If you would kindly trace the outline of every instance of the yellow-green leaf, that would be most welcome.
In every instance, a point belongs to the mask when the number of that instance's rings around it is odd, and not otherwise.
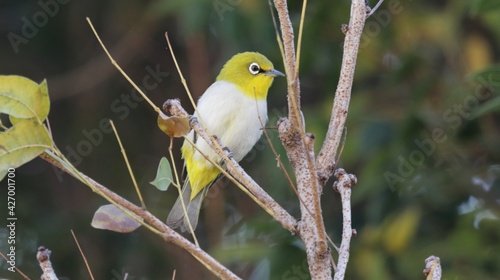
[[[482,104],[475,110],[472,113],[471,119],[474,119],[490,113],[496,112],[500,112],[500,96],[495,96],[486,102]]]
[[[48,89],[45,79],[40,85],[31,80],[24,77],[12,75],[10,76],[0,76],[0,113],[4,113],[10,115],[11,121],[16,124],[18,118],[38,118],[39,122],[43,122],[49,113],[50,105],[50,101],[48,95]]]
[[[109,204],[101,206],[95,213],[91,225],[93,228],[108,230],[123,233],[130,233],[142,225],[130,216],[132,216],[141,221],[144,220],[143,219],[130,212],[128,214],[114,205]]]
[[[383,243],[386,249],[391,253],[396,255],[402,252],[409,246],[413,239],[419,226],[421,214],[418,208],[413,207],[409,207],[395,217],[389,220],[389,224],[385,230],[383,238]]]
[[[45,126],[37,121],[36,119],[25,119],[19,121],[16,125],[5,131],[0,133],[0,170],[6,170],[9,168],[16,168],[31,160],[41,154],[46,149],[52,147],[52,140]]]
[[[170,137],[182,137],[188,134],[190,130],[189,121],[188,117],[181,118],[183,117],[176,117],[174,116],[168,117],[163,114],[158,115],[157,123],[159,128]]]
[[[164,157],[160,159],[160,161],[157,172],[156,178],[151,182],[150,183],[160,190],[165,192],[173,181],[172,173],[170,165],[168,160]]]
[[[7,170],[0,170],[0,183],[7,174]]]

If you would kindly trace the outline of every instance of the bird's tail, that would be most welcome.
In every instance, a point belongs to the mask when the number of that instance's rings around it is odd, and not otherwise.
[[[167,225],[173,228],[180,228],[182,232],[190,230],[189,223],[190,223],[193,229],[195,231],[198,222],[201,206],[209,188],[210,187],[206,187],[201,191],[199,192],[193,200],[190,200],[191,192],[191,186],[188,178],[185,179],[184,185],[182,189],[182,195],[178,197],[168,216],[166,221]],[[181,201],[181,199],[183,200],[189,220],[185,217],[184,212]]]

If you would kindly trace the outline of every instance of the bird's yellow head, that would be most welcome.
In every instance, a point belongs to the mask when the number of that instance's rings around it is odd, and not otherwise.
[[[263,55],[256,52],[245,52],[234,55],[224,66],[217,78],[217,81],[225,81],[230,82],[236,85],[241,89],[243,93],[258,100],[264,99],[267,97],[267,93],[273,81],[274,77],[285,75],[274,69],[272,62]]]

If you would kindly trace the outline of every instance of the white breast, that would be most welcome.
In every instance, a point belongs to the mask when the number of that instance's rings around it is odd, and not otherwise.
[[[235,160],[240,161],[251,150],[262,134],[262,127],[267,121],[267,104],[266,100],[256,100],[245,95],[233,84],[224,81],[217,81],[208,88],[199,100],[197,106],[199,115],[207,127],[208,131],[219,138],[225,146],[229,148],[232,153]],[[212,150],[204,140],[199,137],[197,139],[196,146],[213,160],[218,163],[219,157]],[[194,156],[198,160],[202,160],[203,156],[197,151]],[[187,136],[192,139],[193,131]]]

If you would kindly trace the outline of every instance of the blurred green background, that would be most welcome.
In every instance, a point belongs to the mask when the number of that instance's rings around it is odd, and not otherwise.
[[[434,254],[441,258],[444,279],[500,279],[500,47],[500,3],[496,0],[386,0],[375,14],[369,18],[362,39],[347,124],[348,134],[339,166],[356,175],[359,183],[353,189],[353,226],[358,232],[351,245],[351,256],[346,279],[423,279],[424,258]],[[164,33],[168,32],[180,65],[192,93],[197,97],[211,84],[224,62],[236,53],[249,50],[261,52],[270,58],[278,70],[284,70],[276,40],[270,11],[267,1],[233,0],[155,0],[147,1],[45,0],[35,1],[3,0],[0,6],[0,74],[22,75],[39,82],[47,78],[51,100],[50,125],[56,144],[83,172],[134,202],[139,203],[114,136],[100,128],[100,121],[113,118],[120,134],[149,210],[164,221],[177,195],[173,188],[163,193],[148,183],[154,179],[159,160],[168,153],[168,138],[157,128],[155,115],[146,102],[137,101],[133,89],[111,64],[98,44],[84,17],[89,17],[117,61],[133,80],[147,88],[147,95],[159,106],[168,98],[180,98],[187,109],[192,111],[165,43]],[[90,279],[69,230],[74,229],[96,279],[136,279],[170,279],[175,268],[178,279],[212,279],[212,275],[192,257],[142,228],[131,234],[121,234],[94,229],[90,225],[94,211],[106,202],[74,179],[57,171],[38,158],[17,170],[17,265],[34,280],[41,272],[35,259],[36,248],[42,244],[52,250],[52,261],[58,276],[68,279]],[[302,244],[232,184],[224,180],[211,190],[197,231],[202,247],[244,279],[309,279]],[[308,132],[315,133],[318,150],[326,132],[340,69],[343,36],[340,26],[348,22],[350,1],[310,1],[307,8],[300,68],[303,108]],[[299,217],[298,201],[278,168],[267,142],[263,138],[241,164],[275,199],[295,216]],[[269,94],[269,133],[288,169],[286,157],[273,127],[279,117],[286,116],[286,82],[277,78]],[[331,181],[326,185],[322,198],[324,217],[328,233],[334,242],[340,242],[341,212],[339,196],[331,189]],[[300,19],[301,1],[289,1],[291,17],[296,30]],[[1,260],[0,278],[21,279],[19,275],[6,270],[7,264]],[[0,250],[5,254],[7,229],[0,226]],[[175,141],[176,167],[181,168],[179,148],[181,141]],[[5,221],[7,201],[1,200],[0,220]],[[6,182],[1,182],[2,197],[6,197]]]

